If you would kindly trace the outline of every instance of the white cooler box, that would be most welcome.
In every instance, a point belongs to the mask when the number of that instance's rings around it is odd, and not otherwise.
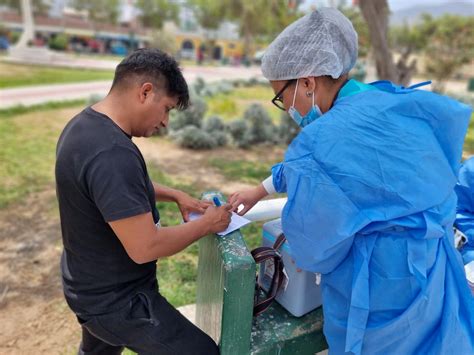
[[[319,285],[319,274],[305,271],[298,271],[295,263],[291,255],[291,249],[287,240],[279,249],[284,265],[284,272],[287,279],[281,287],[276,297],[276,301],[279,303],[294,316],[299,317],[319,307],[322,303],[322,298],[321,289]],[[276,239],[282,232],[281,219],[266,222],[263,226],[263,239],[262,246],[272,247]],[[258,282],[261,287],[266,291],[269,289],[274,270],[273,264],[273,260],[269,260],[261,264],[259,273]]]

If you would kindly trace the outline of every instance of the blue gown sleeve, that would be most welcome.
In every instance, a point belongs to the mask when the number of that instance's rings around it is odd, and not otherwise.
[[[283,163],[278,163],[273,166],[272,169],[273,186],[278,193],[285,193],[287,189],[285,176],[284,175],[284,167]]]
[[[347,256],[351,248],[356,233],[369,223],[368,219],[321,167],[318,162],[310,157],[304,158],[283,164],[287,184],[288,201],[283,211],[282,218],[283,230],[288,240],[297,265],[303,269],[315,272],[328,273],[334,270]]]

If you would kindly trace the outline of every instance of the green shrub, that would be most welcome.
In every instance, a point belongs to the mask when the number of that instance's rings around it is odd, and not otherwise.
[[[209,132],[207,133],[220,132],[224,132],[225,130],[225,126],[222,120],[219,116],[211,116],[205,120],[202,127],[203,127],[204,131]]]
[[[215,138],[210,134],[199,128],[193,125],[189,125],[172,134],[172,136],[177,142],[181,146],[186,148],[195,149],[211,149],[217,146],[217,142]]]
[[[215,140],[216,146],[224,146],[228,144],[228,135],[224,132],[214,131],[212,134],[213,139]]]
[[[59,50],[65,50],[67,49],[68,41],[68,37],[64,34],[57,34],[56,36],[52,37],[49,41],[48,45],[50,49]]]
[[[206,88],[206,84],[203,78],[201,77],[197,77],[193,85],[192,86],[194,90],[194,92],[198,95],[203,95],[204,88],[205,90]]]
[[[249,122],[249,128],[248,132],[250,141],[255,144],[267,142],[274,142],[276,130],[268,113],[261,104],[253,103],[244,113],[244,120]]]
[[[205,132],[209,133],[214,139],[216,143],[216,146],[223,146],[227,145],[228,141],[228,137],[226,132],[225,125],[220,117],[216,116],[211,116],[204,121],[202,128]]]
[[[289,145],[294,138],[300,132],[300,128],[294,120],[289,116],[287,112],[282,112],[280,119],[279,132],[279,137],[281,138],[282,142]]]
[[[230,121],[227,125],[227,129],[231,135],[234,141],[238,141],[243,138],[248,128],[247,122],[243,119],[237,119]]]
[[[204,115],[207,109],[207,104],[201,97],[191,94],[191,105],[187,110],[183,111],[179,111],[173,114],[170,120],[169,126],[172,131],[177,131],[187,126],[194,126],[199,128],[201,127]]]

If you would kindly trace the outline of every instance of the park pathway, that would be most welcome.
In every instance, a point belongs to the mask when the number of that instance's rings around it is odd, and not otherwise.
[[[95,94],[105,96],[110,89],[111,81],[93,81],[89,82],[62,84],[55,84],[4,89],[0,90],[0,109],[4,109],[20,105],[29,106],[49,102],[82,99],[88,98],[90,95]],[[203,78],[206,82],[213,82],[225,79],[229,80],[259,78],[263,78],[259,67],[187,67],[182,70],[188,83],[192,83],[199,77]]]

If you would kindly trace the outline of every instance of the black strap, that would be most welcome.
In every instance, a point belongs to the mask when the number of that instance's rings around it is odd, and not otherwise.
[[[275,298],[284,280],[285,276],[283,271],[284,267],[283,261],[278,251],[285,241],[287,239],[282,232],[278,237],[272,247],[258,247],[251,251],[251,253],[256,263],[262,263],[270,259],[273,259],[274,267],[274,271],[269,290],[267,293],[267,297],[262,300],[258,300],[262,290],[257,281],[254,300],[253,316],[257,316],[262,313],[268,308]]]

